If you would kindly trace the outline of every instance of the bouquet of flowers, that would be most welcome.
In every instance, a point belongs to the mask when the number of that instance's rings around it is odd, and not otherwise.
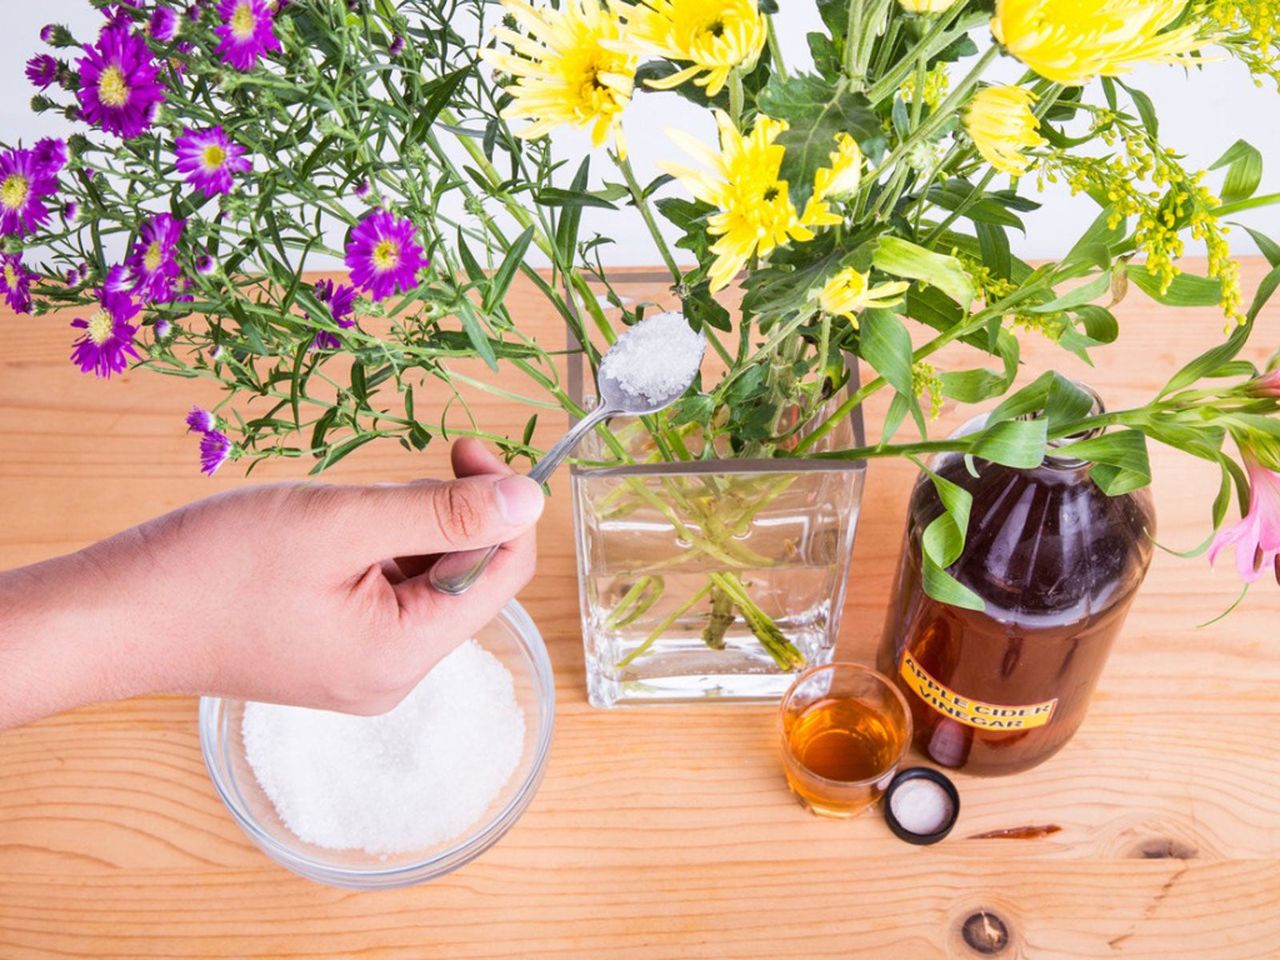
[[[600,258],[607,237],[583,234],[584,210],[634,208],[645,221],[687,321],[706,333],[719,373],[701,378],[677,405],[601,445],[600,460],[913,456],[945,449],[1012,466],[1036,466],[1051,441],[1092,464],[1095,482],[1114,494],[1147,484],[1149,439],[1220,465],[1223,485],[1210,514],[1216,532],[1237,499],[1244,519],[1219,533],[1211,549],[1233,545],[1245,580],[1257,579],[1280,553],[1280,369],[1261,371],[1237,356],[1280,277],[1280,244],[1253,234],[1274,268],[1250,301],[1241,290],[1226,219],[1280,198],[1258,195],[1262,157],[1241,139],[1207,171],[1189,169],[1162,139],[1152,100],[1125,78],[1135,65],[1155,60],[1211,75],[1225,57],[1242,61],[1261,83],[1280,79],[1273,0],[814,0],[822,19],[803,63],[786,63],[775,36],[776,0],[89,0],[105,17],[95,37],[50,24],[27,68],[36,112],[61,112],[79,128],[70,138],[0,148],[1,291],[19,314],[69,310],[71,362],[104,380],[133,364],[176,377],[218,381],[222,402],[188,414],[205,472],[275,456],[305,459],[317,473],[376,439],[420,450],[441,433],[487,435],[464,415],[414,407],[423,382],[493,391],[533,409],[582,412],[552,352],[534,340],[504,304],[516,279],[535,288],[570,329],[588,365],[650,306],[621,298]],[[1083,391],[1053,372],[1012,393],[1023,337],[1041,337],[1083,357],[1117,337],[1116,301],[1141,294],[1172,306],[1219,305],[1229,330],[1224,343],[1178,370],[1146,406],[1091,415]],[[671,131],[682,158],[644,177],[627,158],[627,109],[635,98],[661,96],[688,99],[714,117],[715,139]],[[1038,187],[1061,180],[1099,212],[1063,258],[1034,267],[1013,254],[1008,237],[1035,208]],[[708,547],[724,566],[698,595],[708,618],[742,616],[783,669],[801,660],[733,571],[734,553],[707,522]],[[968,503],[948,490],[946,510],[923,539],[929,593],[957,604],[973,602],[945,570],[963,543]],[[981,431],[959,438],[931,439],[929,422],[944,398],[967,404],[1003,399]],[[881,435],[869,446],[830,446],[855,408],[879,390],[894,397]],[[567,162],[550,136],[563,126],[589,130],[595,151]],[[969,369],[936,369],[929,360],[947,344],[965,344],[979,361]],[[511,458],[536,459],[532,416],[523,437],[488,436]],[[1012,58],[1026,69],[1013,85],[984,79],[995,60]],[[1188,237],[1208,256],[1204,277],[1180,270]],[[321,257],[345,263],[342,282],[307,280]],[[862,359],[875,377],[850,390],[848,355]],[[477,357],[502,377],[475,378],[459,366]],[[1101,426],[1110,430],[1085,442],[1068,439]]]

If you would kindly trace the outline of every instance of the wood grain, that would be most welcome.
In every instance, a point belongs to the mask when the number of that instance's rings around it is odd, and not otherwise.
[[[873,815],[848,823],[814,819],[790,801],[776,761],[772,710],[761,708],[684,708],[599,712],[586,706],[564,477],[545,520],[540,574],[522,597],[547,638],[557,675],[559,719],[546,781],[526,816],[499,846],[454,875],[412,890],[357,894],[314,886],[272,865],[242,835],[212,792],[199,755],[193,699],[157,697],[89,708],[0,735],[0,957],[617,958],[961,958],[978,956],[959,936],[964,919],[985,909],[1005,922],[1011,940],[1000,957],[1059,958],[1145,957],[1256,960],[1280,956],[1280,687],[1279,592],[1262,584],[1231,618],[1208,628],[1195,627],[1227,607],[1239,589],[1233,573],[1159,553],[1080,734],[1065,750],[1035,771],[1004,780],[958,778],[964,813],[950,840],[928,850],[903,845]],[[210,387],[137,372],[105,384],[81,377],[66,360],[72,334],[63,318],[0,317],[0,565],[12,567],[63,552],[211,492],[246,482],[229,470],[210,482],[197,474],[195,444],[181,423],[190,402],[211,400]],[[1027,378],[1051,365],[1098,386],[1113,407],[1144,401],[1174,366],[1222,337],[1214,311],[1166,311],[1134,295],[1121,306],[1122,337],[1093,370],[1030,338]],[[870,470],[842,635],[842,655],[870,661],[882,627],[912,468],[879,461]],[[1184,548],[1202,540],[1216,476],[1159,447],[1153,451],[1162,542]],[[444,445],[415,456],[389,445],[368,447],[334,471],[337,480],[395,480],[444,471]],[[473,407],[486,428],[518,432],[528,412],[484,398]],[[560,333],[529,292],[517,289],[514,311],[553,343]],[[1280,338],[1280,311],[1264,312],[1249,358],[1262,362]],[[1061,827],[1040,839],[973,839],[976,835],[1029,825]],[[273,464],[262,476],[298,475],[299,463]],[[1245,281],[1256,284],[1265,264],[1249,261]],[[543,438],[562,427],[559,417],[543,417]],[[962,411],[945,410],[938,431],[957,421]],[[874,429],[884,408],[873,402],[867,416]],[[973,362],[962,353],[948,353],[941,364]],[[659,295],[638,282],[634,296]]]

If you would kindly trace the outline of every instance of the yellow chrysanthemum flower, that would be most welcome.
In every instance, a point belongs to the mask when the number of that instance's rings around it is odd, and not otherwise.
[[[981,90],[972,97],[964,113],[964,126],[981,156],[999,171],[1016,176],[1024,174],[1032,162],[1024,150],[1044,145],[1047,141],[1038,133],[1039,121],[1030,109],[1036,98],[1030,91],[1014,86],[993,86]]]
[[[708,96],[714,97],[723,89],[733,68],[741,66],[749,70],[758,59],[767,38],[767,25],[754,0],[641,0],[636,4],[625,7],[626,36],[620,48],[690,65],[665,78],[646,82],[655,89],[671,89],[691,79],[705,88]]]
[[[515,79],[508,89],[514,102],[501,113],[505,119],[527,119],[531,122],[517,133],[523,138],[539,138],[558,126],[590,127],[594,146],[601,147],[612,130],[620,152],[625,153],[620,118],[632,95],[638,58],[614,45],[625,29],[616,13],[598,0],[563,0],[559,9],[535,8],[525,0],[502,0],[503,6],[525,33],[501,25],[493,34],[511,48],[512,53],[487,48],[481,54],[484,59]]]
[[[774,142],[787,125],[764,115],[758,116],[750,133],[743,136],[724,112],[716,110],[715,115],[719,129],[720,149],[718,153],[682,131],[667,131],[670,137],[708,169],[704,171],[669,162],[661,162],[659,166],[682,182],[696,198],[717,208],[718,212],[708,217],[708,232],[718,238],[710,250],[717,255],[709,275],[712,292],[726,287],[754,254],[765,258],[776,248],[792,240],[807,240],[815,236],[798,214],[790,198],[788,184],[778,177],[785,150]]]
[[[820,291],[818,300],[821,310],[826,313],[847,318],[856,326],[858,322],[856,311],[866,309],[889,308],[899,303],[910,285],[908,281],[893,281],[871,286],[868,273],[859,271],[851,266],[840,271],[830,278]]]
[[[905,11],[918,14],[935,14],[945,12],[954,6],[959,0],[899,0],[899,4]]]
[[[1172,61],[1205,43],[1193,22],[1166,31],[1186,6],[1186,0],[997,0],[991,27],[993,35],[1014,56],[1045,79],[1076,86],[1097,77],[1118,75],[1145,61]]]
[[[855,193],[860,187],[864,157],[860,148],[852,136],[846,133],[839,133],[836,138],[836,150],[830,154],[830,166],[816,171],[814,195],[818,200],[833,199],[843,199]]]

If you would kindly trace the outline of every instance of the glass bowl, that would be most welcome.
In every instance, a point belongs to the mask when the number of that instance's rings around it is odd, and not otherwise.
[[[517,701],[524,714],[526,734],[520,764],[491,806],[468,834],[410,853],[375,856],[360,850],[330,850],[301,841],[281,822],[269,798],[263,793],[245,757],[241,731],[244,701],[208,697],[200,699],[199,728],[203,755],[215,789],[239,825],[268,856],[290,870],[313,881],[353,889],[393,888],[429,881],[470,862],[498,841],[516,822],[528,806],[542,779],[551,741],[554,713],[554,685],[550,662],[540,634],[523,607],[512,600],[495,620],[474,636],[478,643],[501,661],[513,675]]]

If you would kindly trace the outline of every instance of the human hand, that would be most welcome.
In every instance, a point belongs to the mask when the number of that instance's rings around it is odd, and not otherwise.
[[[80,664],[80,688],[68,702],[49,702],[41,713],[92,700],[160,690],[211,693],[361,713],[383,712],[398,703],[435,663],[491,619],[530,580],[535,564],[534,526],[545,500],[538,484],[513,472],[476,441],[462,440],[451,451],[456,481],[360,486],[293,483],[240,489],[202,500],[62,559],[20,571],[26,595],[44,609],[44,669],[19,657],[28,687],[58,683],[59,664]],[[465,596],[449,597],[432,589],[426,573],[436,554],[503,543],[483,578]],[[0,644],[5,643],[5,620],[0,617]],[[0,701],[0,728],[7,712]]]

